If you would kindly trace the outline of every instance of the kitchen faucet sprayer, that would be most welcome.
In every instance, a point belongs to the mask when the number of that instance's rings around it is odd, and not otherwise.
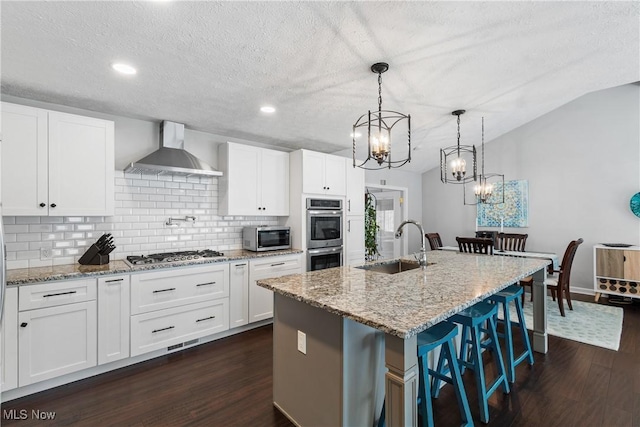
[[[422,244],[420,252],[420,256],[419,263],[422,268],[427,268],[426,245],[426,238],[424,230],[422,226],[419,222],[410,219],[402,222],[399,226],[395,234],[396,239],[401,237],[403,233],[403,228],[405,225],[410,223],[414,225],[419,228],[421,234]]]

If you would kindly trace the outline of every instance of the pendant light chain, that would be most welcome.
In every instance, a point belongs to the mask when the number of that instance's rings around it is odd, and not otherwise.
[[[378,94],[378,108],[379,106],[378,113],[378,131],[380,132],[382,125],[382,112],[381,114],[382,108],[381,110],[382,104],[382,92],[381,88],[382,80],[382,76],[381,78],[382,73],[378,73],[378,83],[379,87]]]
[[[460,115],[457,115],[457,135],[458,157],[460,156],[460,139],[461,135],[460,130]]]
[[[484,165],[485,161],[484,150],[484,117],[482,117],[482,175],[484,178],[485,174]]]
[[[378,102],[379,112],[381,111],[382,101],[382,91],[381,87],[382,81],[381,73],[379,73],[378,78],[379,91],[378,92],[379,96],[378,97]]]

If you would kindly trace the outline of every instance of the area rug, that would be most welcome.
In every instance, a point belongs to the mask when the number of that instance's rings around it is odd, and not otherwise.
[[[623,321],[623,309],[619,307],[578,301],[572,301],[573,310],[569,310],[564,300],[566,317],[561,317],[557,303],[548,295],[547,300],[547,333],[551,335],[617,351],[619,347]],[[533,330],[533,322],[532,311],[533,305],[527,293],[524,308],[526,325],[529,330]],[[510,313],[511,319],[517,321],[517,316],[512,303]]]

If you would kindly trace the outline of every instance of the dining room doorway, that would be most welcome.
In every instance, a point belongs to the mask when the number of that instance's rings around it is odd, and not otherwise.
[[[407,254],[408,242],[405,237],[406,233],[399,239],[395,239],[395,232],[402,221],[406,220],[407,210],[407,189],[402,187],[395,187],[383,185],[370,184],[366,184],[366,191],[370,193],[374,196],[376,212],[376,221],[379,228],[376,239],[379,253],[379,259],[393,259]]]

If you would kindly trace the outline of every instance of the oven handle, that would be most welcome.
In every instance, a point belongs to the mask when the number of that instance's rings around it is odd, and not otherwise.
[[[335,210],[331,211],[325,210],[309,210],[307,211],[308,215],[327,216],[342,216],[343,212],[342,210]]]
[[[342,246],[338,247],[333,247],[317,249],[310,249],[309,248],[308,253],[313,255],[324,254],[328,254],[333,253],[342,252],[343,248]]]

